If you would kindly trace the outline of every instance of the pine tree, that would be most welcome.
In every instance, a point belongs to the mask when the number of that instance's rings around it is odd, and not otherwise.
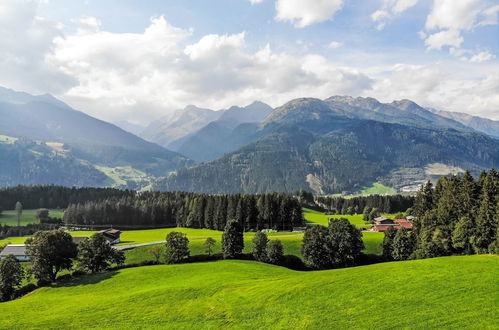
[[[244,241],[242,228],[237,220],[231,219],[226,224],[224,232],[222,236],[222,250],[224,258],[225,259],[235,258],[241,254],[243,250],[244,246]]]

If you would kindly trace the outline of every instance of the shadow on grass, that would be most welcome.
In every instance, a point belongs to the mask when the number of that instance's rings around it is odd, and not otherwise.
[[[49,286],[54,288],[63,287],[69,287],[85,285],[89,285],[96,284],[100,282],[112,278],[119,272],[115,270],[111,271],[107,271],[99,273],[91,274],[80,275],[75,277],[69,276],[71,275],[66,276],[62,276],[58,278],[58,282]]]

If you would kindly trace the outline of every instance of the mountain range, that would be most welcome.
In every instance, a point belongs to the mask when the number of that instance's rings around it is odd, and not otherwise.
[[[377,182],[401,191],[411,190],[423,181],[437,176],[469,170],[475,173],[499,164],[498,121],[424,108],[409,100],[382,103],[373,98],[334,96],[324,100],[309,98],[295,99],[275,109],[259,101],[244,107],[234,107],[217,111],[190,106],[156,120],[145,128],[122,121],[115,123],[126,129],[94,118],[74,109],[49,94],[37,96],[0,88],[0,185],[51,183],[72,186],[112,186],[134,188],[148,187],[160,190],[180,190],[217,193],[254,193],[276,191],[291,192],[302,188],[319,194],[355,193]],[[138,137],[129,131],[140,132]]]
[[[0,87],[0,133],[9,143],[2,144],[2,160],[11,159],[18,161],[16,166],[2,165],[2,178],[0,185],[23,183],[36,183],[40,182],[29,178],[41,175],[41,169],[45,168],[44,176],[48,178],[44,181],[61,182],[56,177],[60,175],[68,176],[64,182],[68,185],[106,185],[113,179],[97,168],[111,171],[114,168],[131,168],[151,178],[164,175],[183,167],[192,164],[191,160],[177,153],[142,139],[112,124],[94,118],[72,108],[49,95],[34,96]],[[66,163],[65,168],[73,168],[68,162],[93,169],[88,173],[95,173],[87,180],[82,180],[73,173],[73,179],[65,172],[57,171],[55,166],[53,172],[50,171],[51,166],[45,166],[48,158],[61,163]],[[29,155],[37,157],[28,157],[29,161],[25,158]],[[115,177],[120,175],[113,173]]]

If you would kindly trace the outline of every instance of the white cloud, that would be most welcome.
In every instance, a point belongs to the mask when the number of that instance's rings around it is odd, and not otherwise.
[[[461,47],[460,46],[464,40],[460,34],[458,30],[445,30],[432,34],[426,38],[425,43],[428,49],[440,49],[445,46]]]
[[[472,56],[469,60],[470,62],[479,63],[491,60],[492,59],[496,58],[497,57],[493,54],[487,51],[482,51],[484,52],[481,52]]]
[[[8,85],[15,88],[35,93],[44,91],[57,92],[64,90],[64,86],[73,82],[72,78],[62,73],[55,67],[45,62],[45,55],[54,48],[53,39],[61,34],[58,24],[37,16],[39,1],[19,0],[1,0],[0,5],[0,85]],[[42,81],[44,86],[39,86]]]
[[[462,31],[470,31],[481,26],[498,24],[498,19],[499,5],[489,7],[490,1],[470,0],[434,0],[432,9],[426,20],[425,27],[428,32],[433,31],[439,31],[432,33],[428,33],[425,43],[429,49],[440,49],[446,46],[450,46],[458,48],[465,41],[461,34]]]
[[[276,7],[277,13],[275,18],[279,21],[287,21],[292,23],[297,27],[302,28],[313,24],[322,22],[332,18],[333,15],[342,8],[345,0],[277,0]]]
[[[435,66],[398,65],[380,74],[369,65],[362,69],[337,64],[320,55],[312,54],[301,56],[275,51],[268,44],[256,51],[247,50],[245,32],[224,35],[212,34],[193,40],[191,31],[173,26],[162,17],[153,18],[145,31],[134,33],[115,33],[104,30],[98,18],[87,17],[74,21],[78,28],[72,33],[64,35],[55,23],[39,18],[33,6],[20,6],[18,1],[10,1],[16,12],[24,13],[24,17],[11,18],[12,12],[0,7],[0,41],[0,85],[27,91],[52,92],[74,106],[100,118],[111,121],[125,119],[139,123],[147,123],[153,118],[189,104],[218,109],[234,105],[243,105],[257,99],[277,106],[294,98],[307,96],[323,98],[337,94],[374,96],[389,101],[398,98],[409,98],[433,107],[492,116],[499,105],[499,79],[471,71],[475,77],[467,79],[453,77],[448,71],[466,72],[462,70],[446,70]],[[484,63],[479,67],[491,69],[483,72],[497,72],[497,64]],[[477,53],[465,52],[460,55],[470,60]],[[473,61],[485,61],[487,54],[480,54]],[[13,29],[19,23],[26,29]],[[463,67],[471,64],[462,61]]]
[[[250,0],[251,4],[253,5],[258,4],[263,2],[265,0]]]
[[[371,14],[371,18],[373,22],[377,23],[376,28],[381,31],[388,23],[391,19],[417,4],[418,0],[384,0],[383,3],[382,8],[378,10]]]
[[[328,47],[332,49],[334,49],[339,48],[343,46],[343,43],[341,42],[333,41],[329,43]]]
[[[376,79],[373,85],[373,89],[365,92],[365,96],[374,96],[385,102],[389,102],[395,99],[410,99],[421,105],[445,110],[462,112],[474,115],[479,115],[499,120],[499,114],[497,110],[499,106],[499,76],[492,74],[486,74],[478,78],[470,78],[466,79],[444,71],[436,66],[397,64],[385,72],[383,78]],[[499,69],[497,65],[492,67],[492,71]]]

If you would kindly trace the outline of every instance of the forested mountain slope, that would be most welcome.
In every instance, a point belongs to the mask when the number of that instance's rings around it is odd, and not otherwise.
[[[216,193],[223,192],[230,193],[239,192],[256,193],[272,191],[293,192],[298,189],[305,189],[321,193],[353,192],[397,170],[419,168],[435,163],[450,165],[474,171],[499,165],[499,141],[483,134],[449,129],[433,129],[354,118],[345,114],[344,110],[329,107],[328,103],[315,99],[296,99],[273,111],[259,127],[254,127],[253,137],[262,136],[254,142],[211,162],[180,170],[176,173],[157,182],[154,188],[162,190],[183,190]]]
[[[0,88],[0,135],[7,136],[29,141],[28,145],[20,143],[4,144],[0,150],[0,157],[3,161],[1,169],[6,177],[7,169],[18,169],[17,174],[13,172],[8,182],[29,184],[52,183],[75,185],[103,185],[110,184],[101,178],[104,173],[96,174],[97,166],[106,168],[127,167],[132,172],[140,171],[142,176],[162,176],[193,162],[181,155],[144,140],[109,123],[97,119],[75,110],[62,102],[49,95],[34,96],[26,93]],[[57,145],[57,148],[45,148],[41,144]],[[63,178],[55,177],[73,173]],[[64,150],[57,155],[56,149]],[[63,163],[66,170],[59,168]],[[88,169],[82,171],[81,165]],[[89,177],[85,175],[76,173],[87,173]],[[32,148],[37,145],[39,150]]]

